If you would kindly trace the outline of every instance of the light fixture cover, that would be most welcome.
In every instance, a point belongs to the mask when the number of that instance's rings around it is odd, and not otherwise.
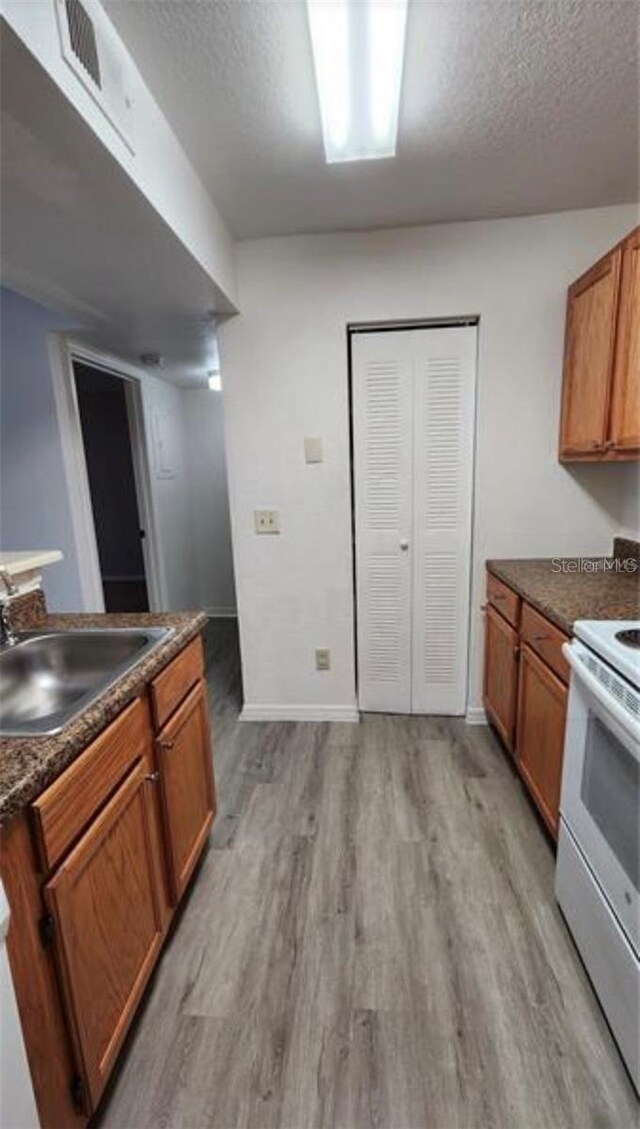
[[[404,55],[407,9],[408,0],[306,0],[327,163],[390,157],[395,156]]]
[[[213,391],[220,392],[222,388],[221,378],[221,374],[218,372],[213,372],[209,374],[208,381],[208,385],[209,389]]]

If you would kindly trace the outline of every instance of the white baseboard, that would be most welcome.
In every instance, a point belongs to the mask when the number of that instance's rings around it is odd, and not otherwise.
[[[237,610],[234,608],[214,607],[212,608],[205,608],[205,614],[210,618],[237,618]]]
[[[335,722],[358,723],[361,715],[355,706],[327,705],[281,705],[277,704],[269,705],[245,704],[240,715],[240,720],[250,722],[291,721],[322,722]]]
[[[485,711],[483,707],[468,707],[465,718],[468,725],[488,725]]]

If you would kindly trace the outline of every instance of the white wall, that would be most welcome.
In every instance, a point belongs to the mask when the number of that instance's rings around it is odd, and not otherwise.
[[[318,711],[348,710],[354,703],[353,612],[346,326],[348,322],[480,314],[477,465],[475,499],[470,705],[481,704],[482,603],[485,558],[610,552],[612,534],[632,525],[638,502],[636,465],[564,468],[556,461],[566,286],[639,220],[636,207],[624,206],[549,216],[350,234],[293,237],[249,242],[238,247],[238,274],[241,315],[225,324],[220,332],[235,565],[246,703],[282,714],[310,704]],[[278,537],[255,537],[252,514],[255,507],[279,508],[284,532]],[[304,466],[303,436],[321,435],[325,445],[325,462],[319,466]],[[332,671],[315,673],[312,654],[317,646],[332,648]]]
[[[56,313],[4,288],[1,293],[0,346],[0,544],[3,549],[53,548],[63,550],[64,561],[44,570],[44,586],[49,608],[56,611],[84,611],[76,543],[73,530],[47,343],[47,333],[71,330],[71,323]],[[185,430],[182,389],[143,373],[141,381],[144,424],[150,463],[150,493],[158,539],[159,581],[162,609],[178,610],[202,606],[190,502],[191,483],[185,457]],[[174,454],[173,475],[165,478],[158,471],[153,419],[157,412],[165,414],[169,442]],[[196,484],[200,493],[207,488],[203,479]]]
[[[69,320],[6,289],[1,289],[0,331],[0,543],[3,549],[61,549],[65,559],[44,570],[43,581],[48,604],[54,611],[81,608],[81,590],[56,411],[47,345],[47,334],[52,331],[62,332],[73,327]]]
[[[236,606],[225,452],[222,395],[205,388],[184,390],[182,396],[185,442],[186,467],[192,535],[192,545],[197,597],[197,605],[213,615],[235,615]]]

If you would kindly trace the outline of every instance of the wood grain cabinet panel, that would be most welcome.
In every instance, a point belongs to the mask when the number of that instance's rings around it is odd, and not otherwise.
[[[178,901],[186,886],[202,851],[215,814],[215,797],[211,743],[207,707],[205,682],[200,681],[173,715],[158,737],[156,743],[163,806],[171,891],[174,902]]]
[[[518,666],[518,635],[514,628],[489,605],[486,610],[485,639],[484,696],[485,711],[496,727],[508,749],[513,752],[517,698]]]
[[[568,636],[530,605],[524,601],[523,605],[520,632],[521,642],[529,645],[564,682],[569,682],[570,667],[562,652],[563,645],[570,640]]]
[[[151,750],[152,738],[148,704],[144,699],[140,698],[130,704],[87,748],[71,765],[31,806],[36,839],[44,870],[51,870],[80,834],[133,764]]]
[[[612,392],[610,439],[613,449],[619,452],[640,452],[640,227],[629,238],[623,246],[618,320],[616,340],[616,354]]]
[[[143,761],[137,764],[44,889],[45,898],[55,921],[55,940],[63,993],[90,1106],[95,1109],[161,946],[163,924],[151,830],[151,784]]]
[[[151,682],[151,696],[155,726],[160,730],[170,716],[191,689],[203,677],[204,665],[201,636],[198,636],[182,650],[162,672]]]
[[[530,791],[551,834],[557,839],[559,807],[568,689],[542,660],[524,643],[521,652],[518,702],[517,761],[520,773]]]
[[[487,571],[486,584],[487,599],[514,628],[519,626],[521,601],[519,595],[491,573]]]
[[[592,455],[606,450],[610,389],[615,352],[615,339],[621,257],[620,250],[616,249],[601,260],[568,289],[560,449],[561,459],[573,455]]]

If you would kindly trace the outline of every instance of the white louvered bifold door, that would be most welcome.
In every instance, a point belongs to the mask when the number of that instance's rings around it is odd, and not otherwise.
[[[476,344],[476,327],[449,327],[354,334],[352,341],[358,667],[359,704],[363,710],[410,713],[462,714],[466,709]]]
[[[362,710],[407,713],[411,711],[411,557],[410,550],[412,498],[412,429],[413,369],[411,332],[355,334],[352,341],[356,565],[359,705]]]
[[[473,466],[476,341],[476,327],[449,327],[420,330],[414,332],[413,479],[412,706],[413,713],[461,715],[466,710]]]

